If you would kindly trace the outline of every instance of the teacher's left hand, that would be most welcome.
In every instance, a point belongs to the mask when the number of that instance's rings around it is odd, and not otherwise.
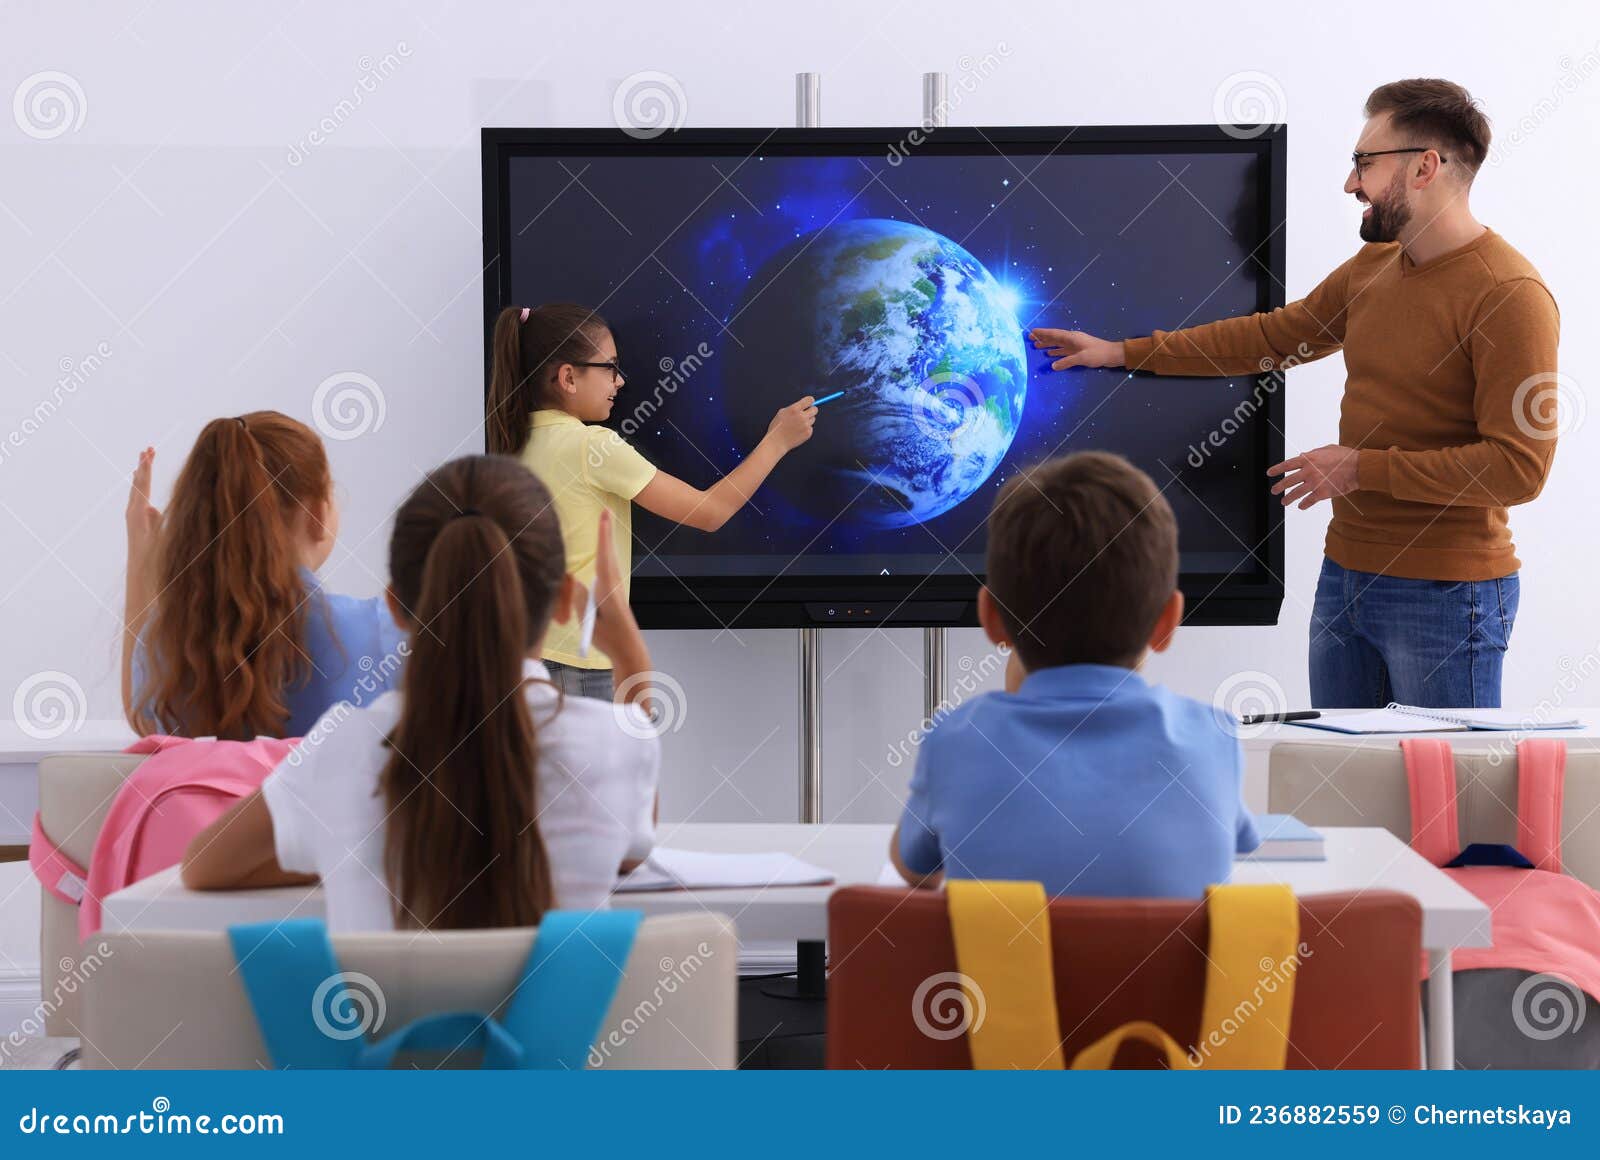
[[[1297,502],[1300,509],[1304,510],[1323,500],[1346,494],[1358,489],[1358,449],[1336,445],[1327,445],[1301,454],[1268,469],[1268,475],[1284,477],[1272,486],[1271,493],[1282,496],[1282,504],[1286,507]]]

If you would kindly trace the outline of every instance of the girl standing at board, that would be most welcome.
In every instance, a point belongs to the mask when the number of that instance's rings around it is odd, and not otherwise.
[[[588,308],[570,304],[552,304],[529,308],[505,307],[495,323],[486,433],[489,452],[520,457],[551,491],[566,546],[568,572],[586,584],[593,584],[598,521],[603,510],[611,512],[621,573],[625,587],[631,571],[631,506],[635,502],[657,516],[707,532],[717,531],[746,503],[785,454],[810,438],[817,411],[809,395],[778,411],[760,443],[740,464],[704,491],[659,470],[611,429],[596,425],[608,418],[624,382],[614,337],[604,319]],[[568,692],[611,700],[613,687],[610,658],[594,650],[579,656],[579,616],[552,626],[542,651],[553,680]]]

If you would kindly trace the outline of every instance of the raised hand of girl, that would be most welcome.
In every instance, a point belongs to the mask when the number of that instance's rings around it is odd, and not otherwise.
[[[606,509],[599,517],[594,585],[589,597],[595,605],[595,622],[593,643],[612,660],[614,688],[620,692],[623,700],[634,702],[642,700],[648,692],[648,678],[640,679],[640,674],[649,674],[651,664],[649,653],[628,601],[615,550],[611,513]]]
[[[149,501],[154,454],[153,448],[147,447],[141,453],[132,479],[125,516],[127,529],[130,563],[136,552],[142,559],[154,544],[160,530],[161,512]]]

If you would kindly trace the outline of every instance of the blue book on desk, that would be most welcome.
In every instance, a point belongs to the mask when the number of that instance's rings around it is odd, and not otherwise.
[[[1313,861],[1326,859],[1323,835],[1290,815],[1265,814],[1256,816],[1255,821],[1260,843],[1254,851],[1236,856],[1238,861]]]

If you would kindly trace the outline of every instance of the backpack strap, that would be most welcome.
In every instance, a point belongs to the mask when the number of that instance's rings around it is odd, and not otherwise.
[[[624,974],[644,914],[637,910],[555,911],[544,913],[520,983],[501,1021],[509,1034],[522,1046],[525,1068],[582,1070]]]
[[[967,1004],[966,1033],[974,1069],[1061,1070],[1064,1065],[1056,1000],[1048,901],[1041,883],[950,879],[946,883],[947,904],[958,969],[958,981]]]
[[[1518,746],[1518,849],[1540,870],[1561,873],[1561,835],[1565,765],[1567,749],[1564,739],[1532,738],[1522,740]]]
[[[1206,890],[1209,925],[1206,986],[1200,1027],[1203,1042],[1216,1030],[1222,1032],[1220,1045],[1202,1042],[1206,1069],[1283,1069],[1286,1061],[1296,973],[1299,966],[1299,906],[1291,887],[1282,884],[1215,885]]]
[[[303,918],[234,926],[227,929],[241,979],[269,1055],[276,1068],[346,1069],[357,1064],[372,1014],[382,1021],[381,996],[349,995],[347,985],[358,978],[341,972],[322,919]]]
[[[1120,1046],[1130,1038],[1160,1048],[1172,1070],[1217,1069],[1283,1069],[1286,1062],[1296,976],[1300,964],[1298,903],[1290,887],[1280,884],[1245,885],[1214,885],[1206,891],[1209,926],[1205,988],[1198,1045],[1186,1054],[1166,1031],[1151,1023],[1137,1020],[1120,1026],[1074,1056],[1073,1069],[1110,1069]]]
[[[450,1013],[419,1019],[362,1051],[359,1067],[387,1069],[400,1051],[432,1050],[452,1053],[476,1047],[482,1051],[482,1068],[491,1069],[583,1070],[623,977],[643,915],[638,911],[548,911],[543,915],[508,1008],[501,1020],[475,1013]]]
[[[87,871],[79,866],[52,841],[43,829],[41,816],[36,812],[29,847],[29,864],[42,888],[57,899],[71,906],[79,906],[84,896],[87,884]]]
[[[1408,782],[1413,848],[1432,863],[1441,866],[1451,861],[1460,851],[1456,800],[1457,790],[1452,749],[1448,743],[1439,738],[1417,738],[1400,741]]]
[[[1131,1041],[1142,1042],[1158,1050],[1163,1054],[1169,1070],[1197,1070],[1201,1067],[1164,1029],[1149,1021],[1133,1021],[1121,1025],[1075,1055],[1072,1064],[1073,1070],[1112,1070],[1118,1052],[1124,1043]]]
[[[503,1020],[475,1012],[444,1013],[417,1020],[370,1045],[364,1036],[382,1027],[382,998],[364,993],[374,982],[340,969],[322,919],[302,919],[235,926],[228,931],[245,989],[273,1063],[280,1068],[387,1068],[401,1051],[433,1050],[451,1052],[479,1049],[485,1069],[582,1069],[620,984],[643,915],[639,911],[548,912],[543,916]]]
[[[454,1012],[421,1018],[379,1041],[363,1047],[354,1065],[363,1069],[385,1070],[392,1066],[394,1057],[404,1051],[428,1051],[441,1053],[447,1057],[475,1050],[481,1051],[482,1069],[512,1070],[524,1067],[525,1052],[497,1020],[475,1012]]]

